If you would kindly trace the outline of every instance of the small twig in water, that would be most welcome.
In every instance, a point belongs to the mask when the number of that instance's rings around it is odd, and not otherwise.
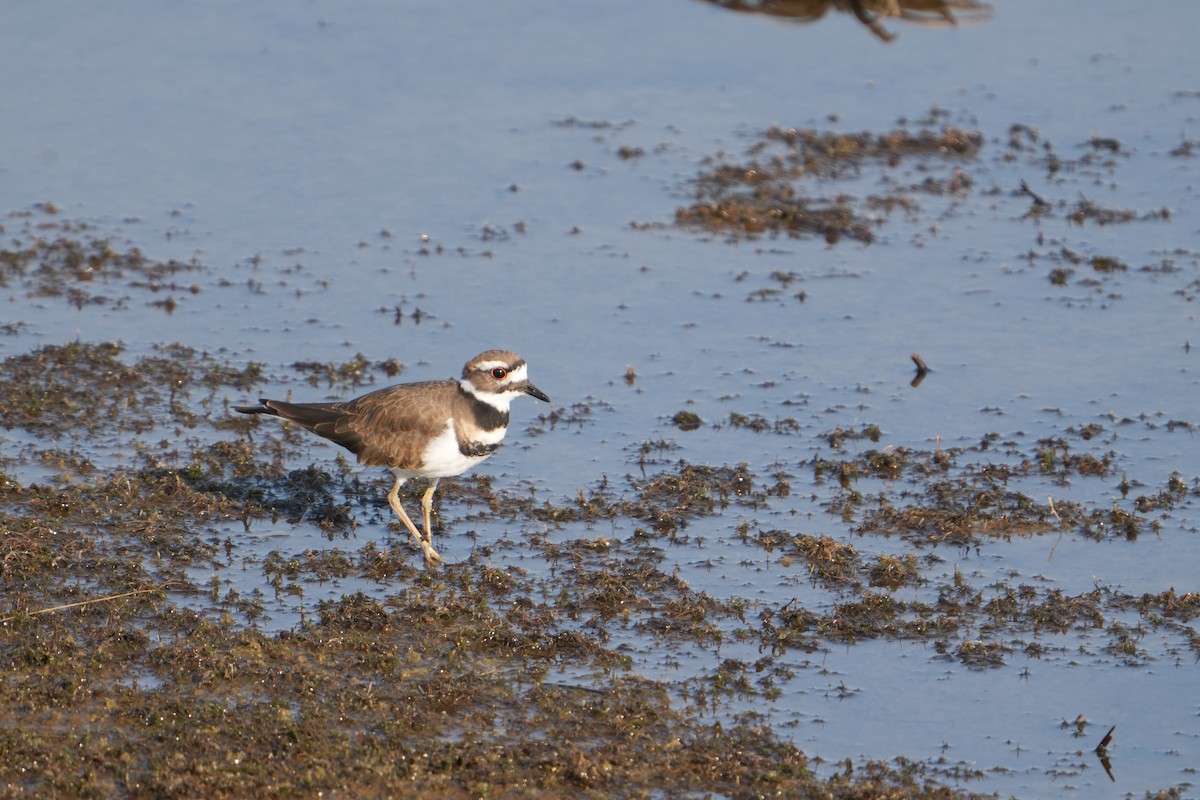
[[[1111,740],[1116,726],[1114,725],[1109,730],[1095,750],[1097,756],[1111,781],[1115,783],[1115,776],[1113,772],[1112,765],[1107,753],[1107,746]]]
[[[1102,739],[1098,746],[1094,749],[1097,755],[1102,757],[1107,755],[1107,747],[1112,740],[1116,725],[1113,725]]]
[[[71,609],[97,603],[107,602],[148,593],[159,592],[173,583],[169,581],[158,586],[134,590],[128,592],[55,606],[0,618],[0,623],[8,622],[22,615],[32,616]]]
[[[1048,557],[1048,562],[1052,561],[1056,549],[1063,539],[1063,531],[1064,523],[1054,505],[1052,496],[1048,496],[1048,500],[1050,511],[1059,523],[1060,527],[1060,533],[1058,538],[1050,550]]]
[[[929,368],[917,353],[912,353],[911,358],[916,366],[916,373],[910,385],[915,389],[922,382],[930,370]]]
[[[1028,195],[1033,199],[1035,206],[1042,207],[1048,207],[1050,203],[1033,191],[1026,181],[1022,179],[1020,188],[1022,193]]]

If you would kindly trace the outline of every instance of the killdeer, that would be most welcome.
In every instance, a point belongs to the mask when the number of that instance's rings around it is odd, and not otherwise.
[[[433,495],[441,478],[460,475],[489,457],[499,448],[507,430],[510,402],[524,393],[549,403],[549,397],[528,381],[526,361],[513,352],[489,349],[465,363],[460,381],[451,379],[395,385],[343,402],[297,403],[260,399],[259,405],[234,407],[240,413],[273,415],[295,423],[353,452],[362,465],[387,467],[397,479],[386,497],[391,507],[421,548],[427,565],[433,566],[442,560],[431,543],[431,508]],[[417,477],[432,479],[421,500],[424,525],[423,537],[402,507],[397,493],[406,480]]]

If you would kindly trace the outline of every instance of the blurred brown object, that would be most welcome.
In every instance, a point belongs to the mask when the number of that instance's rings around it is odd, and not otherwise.
[[[830,8],[843,13],[851,13],[883,41],[889,42],[897,38],[882,26],[882,19],[895,18],[917,23],[939,25],[956,25],[959,21],[976,22],[990,19],[993,7],[978,0],[704,0],[731,11],[763,14],[801,23],[813,22],[824,16]]]

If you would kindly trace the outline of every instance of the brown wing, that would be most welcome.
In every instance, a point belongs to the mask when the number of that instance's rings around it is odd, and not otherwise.
[[[349,401],[332,403],[291,403],[269,400],[261,401],[266,413],[274,413],[344,447],[356,455],[360,463],[370,466],[413,468],[421,467],[423,451],[429,440],[444,431],[457,388],[453,381],[437,381],[384,388]]]

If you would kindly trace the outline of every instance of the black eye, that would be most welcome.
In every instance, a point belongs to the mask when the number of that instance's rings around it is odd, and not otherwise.
[[[503,380],[507,376],[508,372],[505,368],[501,367],[497,367],[492,369],[490,374],[494,379],[499,380]]]

